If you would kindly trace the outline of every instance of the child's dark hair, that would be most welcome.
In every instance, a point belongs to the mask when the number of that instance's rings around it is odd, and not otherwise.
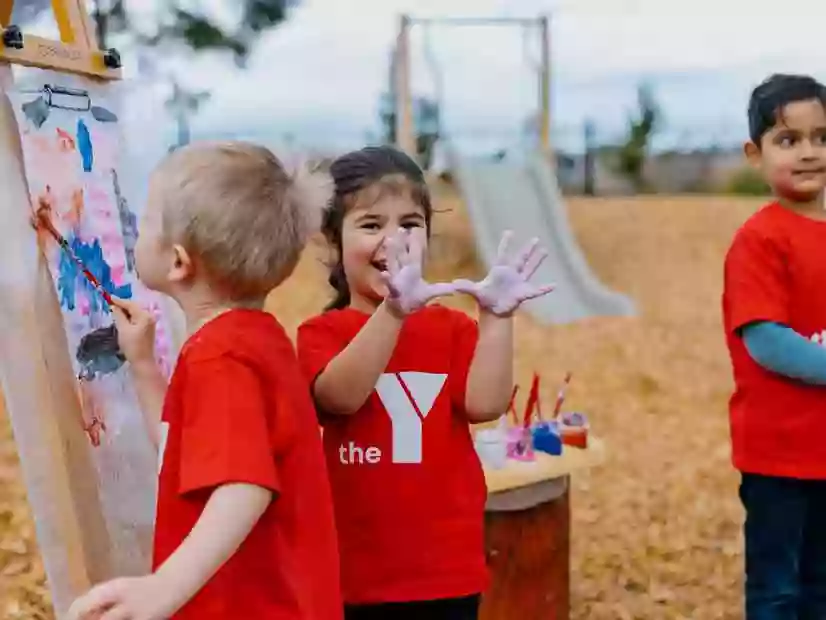
[[[357,204],[363,204],[366,199],[374,203],[389,192],[407,195],[423,209],[428,235],[433,210],[430,195],[423,172],[413,159],[401,151],[389,146],[372,146],[348,153],[336,159],[329,168],[334,184],[334,197],[322,219],[322,232],[335,253],[335,258],[330,270],[329,283],[335,291],[335,297],[324,311],[348,307],[351,299],[342,259],[342,225],[346,213]]]
[[[817,100],[826,108],[826,87],[811,76],[791,74],[773,74],[754,89],[751,95],[748,108],[749,138],[755,145],[759,146],[763,136],[781,120],[785,106],[795,102]]]

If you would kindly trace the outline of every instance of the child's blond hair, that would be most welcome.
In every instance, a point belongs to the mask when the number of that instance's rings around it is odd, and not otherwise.
[[[311,172],[303,167],[291,175],[279,159],[267,148],[250,143],[235,141],[215,143],[198,143],[177,149],[160,164],[152,175],[162,213],[163,235],[166,241],[182,245],[205,271],[210,281],[223,294],[234,300],[254,299],[265,295],[291,274],[309,237],[318,227],[321,212],[331,198],[332,188],[327,176]]]

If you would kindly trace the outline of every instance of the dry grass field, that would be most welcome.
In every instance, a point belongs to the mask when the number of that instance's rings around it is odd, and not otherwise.
[[[737,477],[729,463],[726,405],[731,379],[719,321],[722,259],[733,230],[759,205],[756,201],[709,197],[652,197],[623,199],[572,199],[567,202],[572,225],[591,265],[605,283],[636,298],[641,313],[634,318],[599,318],[568,326],[542,326],[521,315],[518,320],[516,365],[522,385],[535,370],[543,377],[543,399],[550,404],[565,370],[573,370],[569,405],[589,413],[596,431],[605,438],[611,454],[606,464],[573,480],[572,617],[578,620],[740,619],[742,544],[740,533],[741,511],[736,498]],[[0,618],[49,619],[47,592],[10,429],[3,414],[0,437]],[[472,233],[460,200],[448,190],[440,189],[433,247],[431,274],[439,278],[481,274],[474,255]],[[326,298],[325,275],[318,247],[311,247],[294,278],[271,298],[271,306],[290,330],[321,307]]]

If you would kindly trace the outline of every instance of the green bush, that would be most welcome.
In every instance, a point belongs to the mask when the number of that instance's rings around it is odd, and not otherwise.
[[[770,188],[758,171],[750,167],[741,169],[732,175],[726,187],[727,193],[738,195],[751,196],[764,196],[771,193]]]

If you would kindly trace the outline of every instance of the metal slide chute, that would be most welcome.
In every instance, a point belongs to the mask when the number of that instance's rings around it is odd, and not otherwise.
[[[435,24],[458,27],[493,26],[523,28],[523,57],[538,74],[537,148],[517,158],[473,158],[457,153],[454,140],[444,140],[445,126],[440,127],[446,148],[449,167],[453,170],[465,198],[481,259],[489,266],[493,263],[502,233],[510,229],[522,240],[537,237],[550,254],[536,275],[537,281],[556,283],[557,291],[526,305],[526,309],[538,319],[545,322],[566,323],[599,315],[631,315],[635,313],[634,304],[629,298],[605,287],[592,272],[570,228],[564,203],[553,168],[550,139],[550,64],[549,19],[545,17],[530,19],[508,18],[441,18],[419,19],[403,16],[400,21],[400,29],[391,72],[396,113],[396,145],[410,153],[416,153],[410,78],[410,28],[415,25],[424,28],[425,61],[433,77],[437,102],[442,105],[445,83],[431,44],[429,28]],[[539,28],[540,58],[535,62],[530,58],[529,35]]]
[[[486,265],[491,265],[495,259],[502,232],[509,229],[521,240],[537,237],[550,254],[534,277],[537,282],[554,282],[558,288],[551,294],[526,304],[526,310],[542,322],[568,323],[590,317],[606,315],[633,315],[636,307],[629,298],[605,287],[589,267],[569,224],[563,198],[547,159],[540,154],[533,154],[520,161],[466,158],[454,152],[450,154],[451,164],[462,190],[473,227],[480,257]]]

